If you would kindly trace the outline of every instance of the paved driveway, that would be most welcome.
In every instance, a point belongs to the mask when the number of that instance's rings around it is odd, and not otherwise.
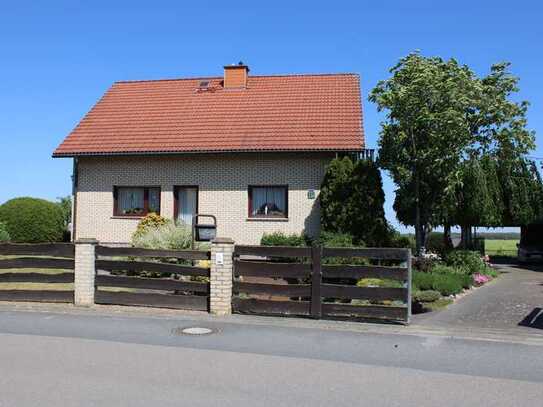
[[[499,278],[467,295],[446,309],[436,313],[418,315],[414,317],[414,323],[425,326],[433,326],[450,327],[454,326],[507,330],[518,333],[535,333],[543,335],[543,266],[539,265],[522,266],[518,265],[497,265],[502,274]]]

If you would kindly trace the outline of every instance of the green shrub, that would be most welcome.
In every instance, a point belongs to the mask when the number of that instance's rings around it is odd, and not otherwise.
[[[132,240],[132,244],[136,247],[151,249],[174,250],[191,249],[192,241],[192,233],[189,227],[175,225],[173,221],[168,221],[164,224],[155,228],[148,228],[145,232],[133,236]]]
[[[426,290],[431,290],[433,285],[434,277],[433,279],[433,274],[424,272],[417,271],[413,271],[412,276],[412,284],[415,289],[423,291]]]
[[[65,229],[62,209],[56,204],[45,200],[33,198],[17,198],[9,201],[0,206],[0,221],[5,223],[7,230],[12,241],[17,242],[22,242],[33,243],[62,241]]]
[[[7,230],[6,224],[2,222],[0,222],[0,243],[2,243],[9,242],[11,239],[9,234]]]
[[[414,270],[412,284],[414,289],[422,291],[429,290],[434,290],[440,292],[443,296],[447,296],[460,293],[464,288],[468,288],[472,283],[468,281],[469,275],[455,274],[426,273]]]
[[[326,247],[336,247],[351,248],[355,246],[353,242],[353,238],[350,234],[342,233],[336,233],[332,232],[322,231],[319,237],[318,242],[321,246]]]
[[[478,273],[484,274],[487,268],[489,268],[482,259],[478,252],[460,250],[456,250],[451,252],[445,257],[445,261],[447,265],[460,269],[464,269],[466,273],[472,275]]]
[[[433,290],[425,290],[423,291],[419,291],[414,293],[413,295],[413,299],[414,301],[423,302],[434,302],[440,299],[442,297],[441,296],[440,292]]]
[[[416,247],[415,237],[412,235],[402,235],[395,230],[391,235],[389,243],[387,246],[391,247],[400,248],[408,248],[414,251]]]
[[[433,232],[429,234],[427,242],[426,247],[429,252],[435,253],[441,256],[446,256],[451,249],[446,246],[444,242],[444,234],[441,232]]]
[[[274,232],[272,233],[264,233],[261,239],[261,245],[266,246],[288,246],[297,247],[306,246],[306,237],[302,234],[292,234],[288,235],[281,232]]]

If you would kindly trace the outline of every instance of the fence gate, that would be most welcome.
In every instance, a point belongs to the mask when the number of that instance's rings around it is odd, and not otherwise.
[[[54,243],[56,244],[0,244],[0,301],[60,302],[73,303],[74,295],[74,263],[75,249],[73,244]]]
[[[97,246],[95,303],[102,304],[157,307],[207,311],[209,299],[210,252],[194,250],[157,250],[133,248],[116,248],[101,246]]]
[[[409,323],[411,298],[411,253],[409,249],[384,248],[345,248],[250,246],[236,246],[234,256],[234,285],[233,308],[234,312],[243,313],[309,316],[315,318],[346,318],[387,320]]]

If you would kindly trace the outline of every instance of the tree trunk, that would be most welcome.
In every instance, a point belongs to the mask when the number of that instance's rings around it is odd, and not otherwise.
[[[416,174],[415,179],[415,193],[416,199],[415,203],[416,207],[415,232],[416,242],[416,255],[419,256],[425,253],[425,237],[424,228],[422,224],[420,202],[420,182],[418,177]]]
[[[473,246],[472,231],[472,229],[470,225],[461,225],[461,247],[466,250],[471,250]]]
[[[444,247],[447,249],[452,249],[453,247],[453,245],[451,233],[451,225],[447,224],[445,224],[444,227],[444,232],[443,236],[444,240]]]

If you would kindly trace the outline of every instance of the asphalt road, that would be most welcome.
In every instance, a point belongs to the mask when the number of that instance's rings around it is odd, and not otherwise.
[[[297,327],[296,321],[286,326],[232,322],[194,317],[167,318],[51,313],[20,311],[0,311],[0,406],[196,406],[437,406],[541,406],[543,398],[543,346],[420,335],[382,334],[314,327]],[[179,335],[177,329],[190,326],[206,326],[214,329],[216,333],[198,337]]]

